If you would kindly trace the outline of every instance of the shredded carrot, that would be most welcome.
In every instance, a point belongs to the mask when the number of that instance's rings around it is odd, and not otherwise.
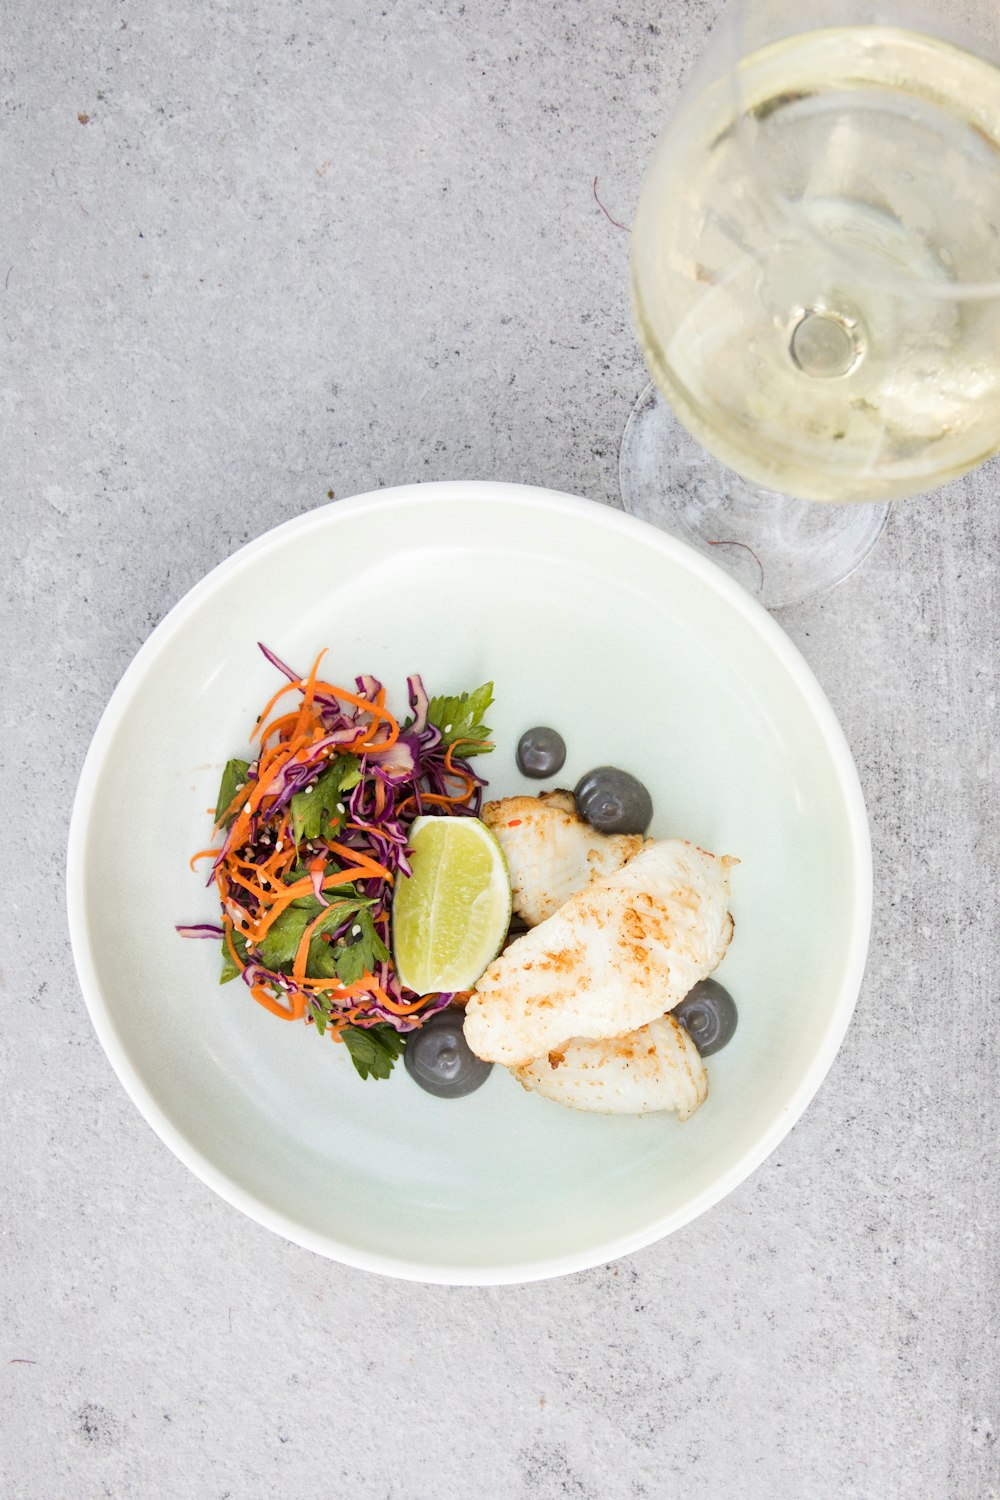
[[[276,735],[288,739],[289,733],[298,720],[298,713],[293,711],[273,721],[263,729],[261,740],[261,749],[265,747],[267,741]]]
[[[476,784],[474,777],[469,773],[455,767],[453,763],[453,758],[456,745],[462,742],[456,741],[449,746],[445,755],[445,767],[450,776],[464,784],[466,788],[466,797],[471,796]]]
[[[437,806],[453,810],[455,807],[468,805],[475,789],[470,786],[462,796],[451,796],[421,792],[421,803],[425,805]],[[405,815],[412,808],[416,808],[416,798],[410,795],[399,806],[397,810],[401,815]]]
[[[289,993],[289,1006],[284,1006],[262,986],[253,986],[250,991],[254,999],[265,1008],[282,1019],[291,1020],[300,1020],[305,1015],[305,1001],[302,997]]]
[[[301,681],[287,682],[276,691],[268,701],[260,716],[256,727],[251,736],[251,740],[263,734],[265,724],[272,709],[283,696],[290,691],[301,690],[302,686]]]
[[[389,726],[389,734],[387,738],[378,742],[377,747],[380,751],[390,748],[398,740],[399,728],[397,720],[378,700],[385,695],[379,694],[375,701],[355,695],[327,682],[318,682],[315,687],[328,695],[358,708],[371,715],[374,720],[382,721]],[[370,741],[370,733],[363,732],[357,745],[377,748]]]
[[[298,720],[292,735],[304,733],[310,725],[310,716],[316,688],[316,682],[319,665],[327,649],[323,648],[316,657],[304,686],[302,702],[299,709]]]
[[[466,738],[457,738],[453,740],[448,748],[446,756],[450,755],[461,745],[474,746],[483,749],[489,750],[493,748],[493,742],[465,737]]]
[[[242,962],[238,954],[233,941],[233,923],[224,913],[223,920],[224,938],[229,954],[237,968],[242,970],[243,966]]]
[[[428,997],[422,996],[416,1002],[406,1005],[400,1004],[392,999],[383,988],[373,981],[370,987],[372,992],[383,1006],[395,1014],[401,1016],[407,1016],[423,1008]]]
[[[392,874],[385,866],[356,850],[351,849],[337,842],[329,841],[328,846],[330,850],[341,857],[351,859],[363,869],[367,870],[370,878],[376,878],[385,879],[391,884],[394,878]]]
[[[329,911],[325,908],[310,922],[306,925],[299,942],[293,962],[292,976],[298,984],[304,979],[310,943],[312,937],[317,928],[329,918]]]

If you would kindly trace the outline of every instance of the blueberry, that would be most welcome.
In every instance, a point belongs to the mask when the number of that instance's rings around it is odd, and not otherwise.
[[[720,984],[710,978],[695,984],[684,999],[671,1013],[677,1021],[685,1027],[703,1057],[711,1055],[725,1047],[736,1030],[738,1015],[736,1005],[728,991]]]
[[[562,769],[566,758],[566,745],[561,735],[554,729],[544,726],[537,726],[526,731],[521,737],[517,745],[516,759],[519,770],[526,776],[538,779],[554,776]]]
[[[644,833],[651,821],[653,810],[650,794],[642,783],[629,773],[610,766],[600,766],[587,773],[575,787],[575,796],[578,813],[598,831],[605,834]]]
[[[474,1091],[484,1083],[493,1066],[477,1057],[468,1046],[463,1033],[464,1012],[459,1007],[449,1007],[430,1017],[420,1029],[408,1035],[403,1055],[406,1069],[420,1087],[435,1096],[446,1098],[461,1097]]]

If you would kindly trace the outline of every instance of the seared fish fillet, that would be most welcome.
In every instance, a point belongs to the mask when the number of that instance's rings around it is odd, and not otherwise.
[[[526,1089],[533,1090],[558,1103],[581,1110],[620,1114],[643,1114],[656,1111],[676,1111],[680,1120],[687,1120],[706,1098],[708,1086],[707,1074],[699,1052],[685,1029],[669,1014],[621,1037],[591,1040],[576,1038],[549,1054],[513,1071]]]
[[[570,897],[594,880],[614,873],[639,852],[645,842],[641,835],[603,835],[578,816],[572,792],[556,791],[538,796],[520,796],[487,803],[480,814],[483,822],[492,830],[504,853],[510,873],[514,911],[531,927],[553,915]]]
[[[717,967],[730,941],[733,925],[728,910],[730,858],[711,855],[686,841],[672,840],[649,845],[615,874],[594,883],[570,898],[553,916],[512,943],[479,980],[467,1004],[464,1030],[469,1046],[480,1057],[515,1067],[545,1056],[570,1039],[620,1036],[646,1025],[677,1005],[695,983]]]

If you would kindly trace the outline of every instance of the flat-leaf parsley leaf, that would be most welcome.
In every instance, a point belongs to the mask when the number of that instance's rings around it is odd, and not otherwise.
[[[491,731],[481,720],[493,701],[493,682],[487,682],[472,692],[450,697],[433,697],[428,708],[428,720],[442,731],[442,744],[446,747],[458,741],[471,741],[460,746],[460,756],[465,759],[487,752],[493,747],[488,742]]]
[[[373,972],[377,964],[387,962],[390,953],[376,931],[369,909],[358,910],[356,921],[346,946],[336,949],[336,975],[346,985],[354,984],[366,973]]]
[[[343,796],[361,780],[359,758],[351,754],[337,757],[307,790],[296,794],[291,800],[292,836],[297,846],[302,840],[316,839],[322,836],[335,837],[346,817]]]
[[[216,819],[220,826],[228,829],[233,820],[234,814],[227,818],[222,818],[239,790],[247,783],[249,771],[249,761],[233,758],[227,761],[223,772],[216,804]]]
[[[344,1028],[341,1034],[355,1067],[361,1078],[385,1079],[389,1077],[396,1060],[403,1052],[405,1045],[405,1038],[387,1023],[381,1022],[371,1027],[363,1028],[349,1025]]]
[[[248,960],[248,950],[246,941],[242,934],[234,927],[231,933],[233,945],[240,960],[240,965],[235,964],[228,944],[224,937],[222,943],[222,967],[219,983],[224,984],[239,976]]]

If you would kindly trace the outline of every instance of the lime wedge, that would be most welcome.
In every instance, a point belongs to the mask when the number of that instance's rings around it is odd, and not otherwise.
[[[423,816],[416,819],[409,830],[412,876],[398,878],[392,906],[392,930],[394,959],[401,984],[419,994],[467,990],[476,982],[500,949],[509,926],[511,911],[511,886],[505,858],[495,836],[476,818]]]

